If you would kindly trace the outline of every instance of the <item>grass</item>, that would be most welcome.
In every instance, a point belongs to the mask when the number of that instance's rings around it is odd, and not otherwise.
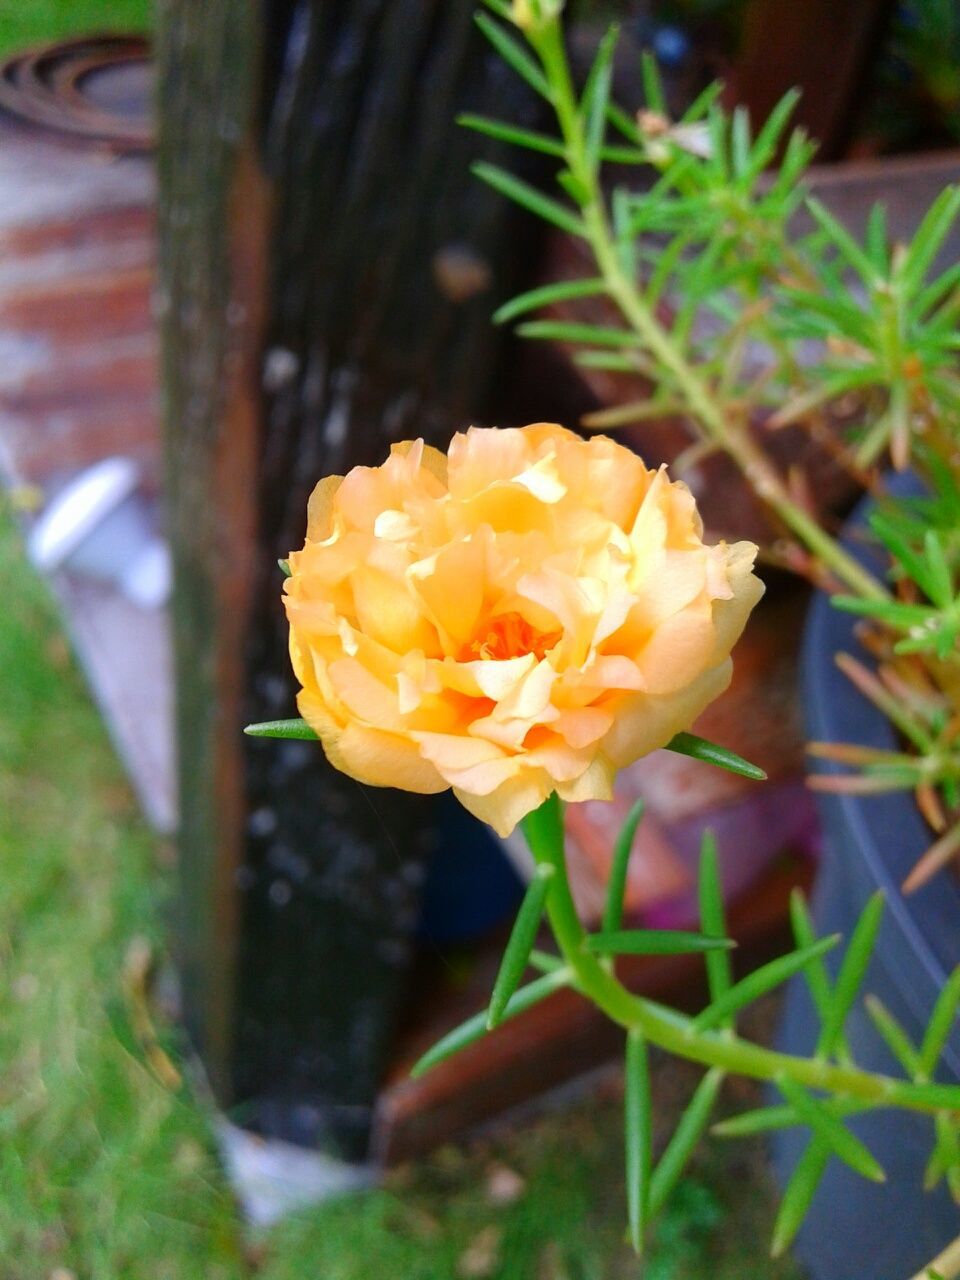
[[[90,32],[142,32],[151,28],[151,0],[4,0],[0,5],[0,55],[25,49],[33,45]]]
[[[625,1280],[642,1272],[623,1244],[624,1209],[619,1101],[615,1084],[596,1097],[484,1140],[447,1148],[390,1176],[383,1189],[304,1212],[257,1240],[245,1233],[219,1167],[204,1109],[175,1078],[176,1038],[142,992],[146,956],[162,954],[163,904],[169,892],[169,852],[158,846],[141,820],[77,671],[47,593],[27,569],[12,525],[0,519],[0,1025],[0,1274],[6,1280],[313,1280],[457,1280]],[[641,1275],[651,1280],[792,1280],[791,1264],[772,1265],[764,1254],[772,1219],[770,1195],[755,1148],[715,1146],[705,1154],[665,1215]],[[669,1115],[689,1093],[695,1077],[673,1064],[661,1064],[657,1086]],[[512,1196],[495,1194],[505,1176]]]

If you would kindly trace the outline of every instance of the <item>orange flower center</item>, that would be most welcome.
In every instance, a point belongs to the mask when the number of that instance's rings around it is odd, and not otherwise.
[[[505,660],[533,653],[540,659],[560,640],[561,632],[542,633],[532,626],[527,619],[517,612],[509,612],[488,620],[478,635],[465,646],[465,652],[460,660],[469,661],[478,658],[486,660]]]

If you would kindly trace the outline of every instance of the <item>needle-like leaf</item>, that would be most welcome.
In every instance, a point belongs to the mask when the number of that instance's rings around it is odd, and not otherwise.
[[[620,829],[615,843],[607,887],[601,930],[606,934],[613,933],[619,930],[622,922],[629,862],[635,835],[644,812],[644,801],[638,798],[631,808]]]
[[[485,1009],[469,1019],[443,1037],[417,1061],[411,1070],[411,1076],[416,1078],[477,1040],[487,1033],[487,1013]],[[504,1012],[503,1022],[521,1013],[570,983],[573,975],[568,967],[564,966],[534,980],[516,992],[510,999]]]
[[[728,950],[736,946],[732,939],[707,937],[698,933],[681,930],[661,930],[638,929],[595,933],[586,937],[586,948],[590,953],[603,954],[666,955],[711,952],[717,950]]]
[[[488,1029],[492,1029],[501,1021],[509,1000],[514,994],[527,967],[542,917],[550,880],[554,873],[552,864],[540,863],[537,868],[524,896],[502,959],[489,1004],[487,1022]]]
[[[820,940],[811,947],[798,950],[769,962],[744,978],[716,999],[693,1020],[696,1031],[703,1031],[721,1024],[731,1015],[773,989],[801,971],[810,961],[823,955],[840,941],[838,934]]]
[[[644,1232],[648,1218],[652,1156],[652,1106],[646,1041],[638,1031],[630,1031],[627,1037],[625,1074],[625,1152],[628,1216],[631,1242],[636,1253],[642,1253]]]
[[[866,1179],[878,1182],[886,1181],[883,1168],[861,1140],[849,1131],[839,1118],[801,1086],[786,1077],[778,1081],[778,1085],[785,1098],[794,1109],[799,1119],[824,1141],[836,1156]]]
[[[680,1178],[697,1144],[705,1131],[725,1074],[720,1068],[712,1068],[702,1079],[681,1118],[651,1177],[649,1203],[650,1215],[654,1216],[661,1210]]]
[[[309,725],[301,718],[254,723],[246,726],[243,731],[247,736],[303,740],[317,740],[317,735]]]
[[[479,178],[507,197],[546,221],[571,234],[580,236],[584,234],[584,225],[570,209],[548,197],[524,181],[498,166],[479,160],[471,166],[471,171]]]
[[[819,1136],[812,1138],[796,1164],[780,1205],[774,1229],[771,1251],[773,1257],[781,1257],[793,1241],[806,1215],[829,1160],[830,1150],[826,1143]]]
[[[843,1033],[844,1024],[865,977],[874,948],[883,913],[884,901],[882,893],[877,892],[868,900],[853,931],[839,970],[817,1044],[817,1056],[830,1057],[836,1050],[838,1042]]]
[[[722,938],[726,936],[726,922],[722,886],[716,842],[713,831],[704,831],[701,843],[698,883],[698,894],[702,934],[712,938]],[[708,983],[711,998],[714,1002],[726,995],[733,985],[733,974],[729,955],[722,951],[707,954],[706,963]],[[725,1020],[732,1026],[732,1014]]]
[[[763,781],[767,776],[763,770],[729,749],[693,734],[684,732],[676,735],[665,745],[667,749],[713,765],[752,780]]]

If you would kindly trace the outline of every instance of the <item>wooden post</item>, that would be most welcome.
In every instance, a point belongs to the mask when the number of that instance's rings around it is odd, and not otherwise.
[[[759,127],[785,92],[796,86],[804,91],[794,117],[819,143],[818,157],[821,161],[839,158],[850,139],[870,69],[894,9],[892,0],[795,0],[787,5],[777,0],[752,0],[746,9],[742,52],[733,76],[732,91],[736,100],[747,105]]]
[[[174,618],[178,717],[181,888],[177,932],[187,1021],[220,1102],[241,1124],[356,1159],[365,1154],[370,1115],[402,992],[424,860],[435,838],[429,801],[360,787],[329,768],[314,745],[244,740],[244,722],[295,714],[276,559],[302,543],[307,495],[320,476],[383,460],[390,440],[422,435],[445,444],[452,430],[489,411],[499,363],[489,312],[518,282],[517,217],[467,173],[481,143],[453,123],[457,111],[490,109],[510,120],[530,113],[526,97],[472,27],[473,0],[223,0],[216,4],[161,0],[158,16],[161,325],[169,516],[176,571]]]

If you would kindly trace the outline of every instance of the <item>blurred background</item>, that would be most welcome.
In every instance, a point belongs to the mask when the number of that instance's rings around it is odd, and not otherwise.
[[[563,344],[525,346],[489,321],[504,298],[577,269],[581,247],[477,184],[468,167],[500,147],[455,125],[457,112],[482,111],[538,128],[541,107],[481,39],[462,0],[219,0],[0,0],[0,994],[0,1270],[12,1280],[302,1276],[569,1280],[800,1277],[800,1264],[764,1255],[775,1203],[766,1150],[757,1142],[707,1148],[665,1212],[642,1270],[625,1246],[616,1037],[563,992],[416,1083],[407,1070],[429,1043],[484,1004],[528,869],[521,847],[497,842],[450,801],[368,792],[332,772],[310,744],[243,740],[243,723],[295,714],[275,561],[302,542],[307,495],[320,475],[382,460],[390,441],[420,435],[441,446],[463,425],[578,420],[630,397],[624,378],[579,367]],[[638,55],[655,52],[676,115],[714,78],[760,122],[791,85],[804,90],[796,116],[820,143],[814,187],[855,228],[878,197],[903,235],[960,167],[960,9],[953,1],[705,0],[589,4],[571,5],[567,35],[583,75],[609,20],[623,23],[614,94],[632,112],[643,107]],[[655,756],[624,772],[613,806],[581,805],[570,817],[572,875],[583,918],[600,913],[612,834],[638,794],[648,803],[627,897],[635,921],[688,924],[701,828],[718,832],[733,927],[747,968],[782,944],[790,889],[811,883],[819,846],[818,822],[804,787],[796,646],[807,593],[773,572],[726,696],[706,713],[699,730],[764,765],[772,780],[760,789],[679,758]],[[699,496],[714,535],[755,536],[755,501],[717,462]],[[629,978],[654,996],[697,1004],[697,966],[638,958]],[[799,434],[783,433],[783,464],[809,467],[827,510],[843,515],[856,498]],[[656,1065],[664,1133],[692,1091],[697,1073]],[[624,435],[651,462],[674,459],[684,442],[668,420]],[[764,1005],[750,1030],[770,1040],[777,1009]],[[546,181],[534,157],[523,176]]]

